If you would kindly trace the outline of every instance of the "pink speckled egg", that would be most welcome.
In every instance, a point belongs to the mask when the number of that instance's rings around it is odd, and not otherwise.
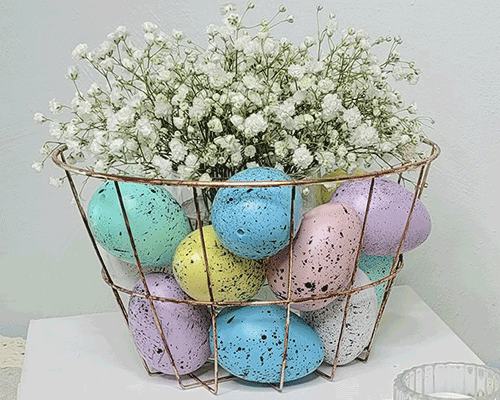
[[[205,306],[197,306],[181,303],[163,302],[154,300],[154,304],[172,356],[179,374],[187,374],[200,368],[207,360],[211,354],[208,335],[211,324],[210,314]],[[138,351],[151,367],[166,374],[173,375],[174,371],[171,361],[155,323],[149,300],[138,296],[132,296],[129,302],[129,326]],[[164,273],[153,273],[146,275],[146,282],[151,295],[173,299],[189,299],[172,276]],[[140,280],[133,289],[137,292],[145,293],[143,284]]]
[[[396,255],[408,217],[414,194],[410,192],[394,181],[379,178],[375,180],[366,226],[365,236],[363,242],[362,253],[370,255],[383,256]],[[371,179],[343,183],[335,190],[330,202],[340,202],[348,204],[355,209],[360,220],[364,219],[371,181]],[[430,215],[421,201],[417,198],[407,234],[402,249],[402,253],[412,250],[424,242],[427,238],[431,229],[431,222]]]
[[[300,228],[293,242],[292,257],[291,298],[296,300],[318,295],[332,294],[347,289],[354,268],[356,255],[361,234],[361,224],[355,210],[348,205],[339,203],[327,203],[314,208],[304,215]],[[267,276],[270,288],[277,297],[283,299],[287,296],[288,281],[289,245],[267,260]],[[292,307],[299,310],[313,310],[323,307],[333,301],[334,297],[317,300],[311,300],[293,304]]]

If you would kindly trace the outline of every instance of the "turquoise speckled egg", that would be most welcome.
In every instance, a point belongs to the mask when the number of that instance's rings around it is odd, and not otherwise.
[[[212,224],[219,239],[228,250],[241,257],[255,259],[259,259],[276,254],[289,243],[290,235],[291,187],[243,187],[241,188],[225,188],[219,189],[215,197],[212,208]],[[228,180],[233,181],[275,181],[292,180],[288,175],[277,169],[262,167],[256,167],[239,172]],[[294,232],[298,230],[302,213],[302,197],[297,189],[294,206]]]
[[[141,263],[146,266],[162,266],[171,264],[176,247],[191,231],[189,223],[181,208],[169,191],[165,187],[123,182],[119,185],[135,243]],[[109,253],[122,260],[131,263],[136,263],[116,191],[114,182],[107,180],[93,195],[88,206],[88,217],[90,228],[96,239]]]
[[[217,333],[218,361],[222,367],[232,374],[242,379],[255,382],[268,383],[280,381],[284,348],[286,309],[280,306],[273,305],[267,306],[228,307],[222,310],[217,317],[216,321]],[[323,361],[324,349],[321,340],[314,330],[310,327],[296,314],[290,313],[289,337],[284,382],[301,378],[315,371]],[[211,341],[211,348],[213,349],[213,336],[212,331],[209,336]]]
[[[372,282],[376,281],[385,277],[390,273],[392,266],[394,258],[393,256],[374,256],[363,254],[361,254],[359,260],[358,264],[358,268],[365,272],[368,277]],[[376,286],[375,287],[378,303],[381,304],[387,283],[383,283]]]

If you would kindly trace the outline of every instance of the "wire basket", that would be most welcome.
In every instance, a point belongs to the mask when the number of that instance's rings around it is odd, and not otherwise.
[[[269,384],[280,392],[285,384],[285,373],[289,340],[291,309],[293,304],[311,300],[319,300],[340,297],[345,300],[342,322],[333,364],[329,366],[323,365],[314,372],[329,380],[333,380],[338,363],[340,345],[345,330],[349,306],[352,295],[379,285],[385,287],[375,323],[367,346],[357,359],[364,361],[368,360],[376,332],[389,297],[394,280],[403,267],[403,259],[402,250],[416,201],[422,195],[431,164],[440,154],[439,146],[426,138],[424,142],[428,154],[421,161],[392,168],[348,176],[282,181],[214,181],[210,182],[152,179],[101,173],[75,167],[67,163],[64,156],[65,147],[55,150],[52,157],[53,162],[65,171],[72,192],[91,242],[102,268],[102,277],[113,293],[128,326],[129,316],[122,297],[135,296],[147,299],[158,331],[172,366],[175,377],[180,387],[186,389],[203,386],[213,394],[218,393],[219,383],[236,377],[226,373],[222,375],[219,367],[216,318],[219,308],[228,306],[280,305],[286,309],[285,333],[280,378],[279,382]],[[356,180],[370,180],[369,192],[361,230],[361,237],[357,250],[354,267],[347,290],[331,294],[317,295],[296,300],[292,299],[291,293],[292,263],[292,245],[288,246],[289,251],[287,295],[285,299],[267,300],[252,300],[244,302],[215,301],[213,296],[206,247],[202,228],[206,219],[207,209],[200,200],[199,190],[205,188],[217,189],[221,188],[262,187],[291,187],[290,242],[293,243],[295,221],[294,216],[295,197],[300,195],[300,191],[326,183],[339,183]],[[210,295],[210,301],[202,301],[191,299],[185,300],[161,297],[152,295],[146,281],[146,274],[141,264],[120,188],[120,182],[129,182],[152,185],[187,188],[192,192],[192,207],[194,211],[191,221],[199,231],[205,266],[206,277]],[[365,285],[356,287],[354,282],[360,256],[376,178],[392,176],[398,183],[411,182],[413,187],[413,197],[402,236],[389,273],[384,277]],[[71,174],[76,174],[101,180],[113,181],[136,263],[137,271],[144,288],[144,294],[115,282],[90,227],[88,219]],[[172,355],[167,335],[161,325],[154,302],[164,302],[206,306],[210,312],[213,337],[213,356],[203,367],[203,375],[197,371],[185,375],[181,375]],[[152,369],[141,355],[145,370],[151,375],[163,374]],[[407,179],[405,174],[414,174],[417,178]],[[208,368],[210,373],[208,378],[204,377]]]

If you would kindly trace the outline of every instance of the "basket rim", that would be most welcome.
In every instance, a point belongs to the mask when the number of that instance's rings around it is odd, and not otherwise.
[[[403,164],[397,167],[378,170],[361,174],[349,175],[334,177],[329,177],[298,179],[294,179],[286,181],[197,181],[151,178],[96,172],[85,168],[79,168],[68,164],[65,160],[63,153],[67,149],[67,145],[62,145],[54,151],[51,158],[56,165],[68,172],[104,180],[109,180],[123,182],[138,183],[161,186],[173,186],[196,187],[210,188],[233,187],[272,187],[295,186],[304,186],[317,184],[359,180],[374,178],[400,173],[420,167],[429,164],[437,158],[441,154],[441,149],[436,143],[426,137],[422,143],[431,147],[431,154],[418,162]]]

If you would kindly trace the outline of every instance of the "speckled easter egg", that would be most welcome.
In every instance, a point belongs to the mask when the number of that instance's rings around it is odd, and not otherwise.
[[[361,234],[361,224],[354,210],[349,205],[338,203],[328,203],[316,207],[304,215],[299,231],[293,241],[292,256],[291,299],[296,300],[321,295],[333,294],[346,289],[350,281],[355,264],[355,260]],[[278,298],[286,298],[288,285],[289,245],[276,255],[267,259],[267,278],[271,289]],[[333,301],[333,297],[320,300],[313,300],[292,304],[293,308],[301,310],[313,310],[324,306]]]
[[[394,181],[379,178],[375,180],[367,221],[362,253],[370,255],[384,256],[396,254],[406,223],[413,198],[413,194]],[[336,190],[331,198],[331,202],[341,202],[351,205],[356,211],[361,221],[364,219],[371,181],[371,179],[342,183]],[[430,233],[431,227],[430,215],[421,201],[417,198],[407,234],[402,249],[403,253],[412,250],[424,242]]]
[[[335,190],[341,183],[332,182],[318,185],[318,190],[316,194],[317,196],[317,200],[319,204],[323,204],[329,202]],[[332,178],[349,176],[358,175],[366,173],[364,169],[357,168],[352,174],[348,174],[345,170],[337,169],[330,173],[321,177],[323,178]]]
[[[245,380],[264,383],[280,382],[284,349],[286,314],[285,307],[272,306],[265,306],[229,307],[222,310],[216,318],[217,334],[218,361],[222,367],[232,374]],[[319,337],[314,330],[310,327],[297,315],[291,313],[290,318],[288,346],[284,382],[301,378],[315,371],[322,362],[324,355],[323,345]],[[211,346],[213,349],[212,336],[212,331],[210,335]]]
[[[394,258],[393,256],[372,256],[364,254],[361,254],[359,259],[358,268],[365,272],[368,277],[372,282],[376,281],[385,277],[390,273],[392,266]],[[375,290],[377,295],[378,302],[381,304],[387,283],[383,283],[375,286]]]
[[[211,324],[211,318],[206,306],[196,306],[187,304],[158,301],[154,300],[154,305],[176,367],[181,375],[195,371],[205,363],[211,354],[208,335]],[[135,343],[139,352],[151,367],[166,374],[173,375],[174,371],[171,361],[155,323],[149,300],[141,297],[132,296],[129,302],[129,326]],[[189,299],[176,282],[173,276],[166,274],[154,273],[146,276],[146,282],[151,295],[173,299]],[[139,293],[145,293],[143,284],[140,280],[133,289]]]
[[[252,298],[259,290],[263,284],[265,279],[264,267],[262,261],[242,258],[228,251],[222,244],[217,237],[212,226],[203,226],[203,238],[205,244],[214,301],[246,301]],[[209,289],[208,285],[200,231],[197,229],[185,238],[178,247],[174,255],[173,270],[175,278],[186,293],[194,299],[204,301],[210,301]]]
[[[191,231],[189,223],[180,206],[165,187],[123,182],[119,185],[135,243],[141,264],[148,266],[162,266],[171,264],[176,247]],[[96,239],[110,254],[124,261],[135,264],[135,260],[115,187],[114,181],[106,181],[93,195],[88,206],[88,217],[90,228]]]
[[[120,259],[113,256],[107,252],[103,252],[103,256],[107,269],[114,284],[131,290],[140,278],[140,273],[137,264],[128,263]],[[164,266],[142,266],[144,274],[157,273],[167,273],[172,275],[172,265],[166,265]]]
[[[344,365],[352,361],[358,357],[368,345],[374,328],[378,312],[378,304],[374,288],[368,288],[352,295],[350,301],[345,328],[340,346],[338,362],[339,365]],[[339,342],[340,332],[343,320],[346,301],[345,297],[340,297],[325,307],[318,310],[301,312],[301,316],[318,334],[323,342],[325,350],[325,361],[330,364],[334,363],[337,347]],[[355,278],[355,288],[372,283],[365,273],[358,269]]]
[[[275,254],[288,244],[290,236],[291,203],[292,187],[242,187],[240,188],[225,188],[219,189],[215,197],[212,208],[212,224],[218,237],[225,247],[235,254],[245,258],[260,259]],[[292,180],[288,175],[277,169],[261,167],[255,167],[240,172],[231,177],[229,181],[277,181]],[[298,229],[302,212],[302,199],[297,189],[294,205],[294,231]]]

